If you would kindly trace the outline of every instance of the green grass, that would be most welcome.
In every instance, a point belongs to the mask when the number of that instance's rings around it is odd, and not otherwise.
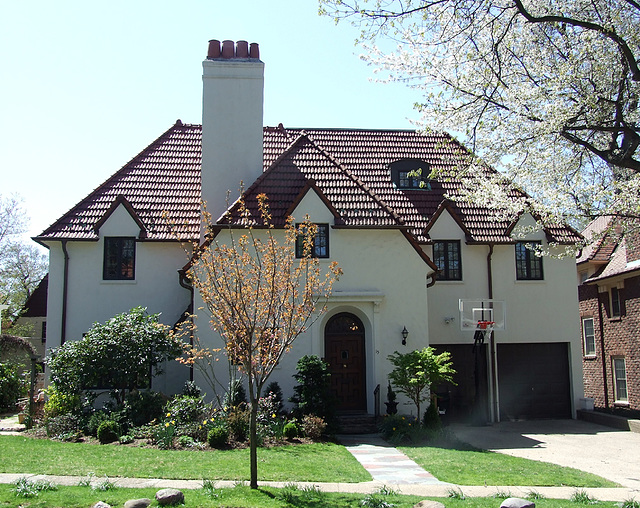
[[[232,507],[237,508],[309,508],[313,507],[334,508],[358,508],[377,505],[362,503],[369,496],[360,494],[334,493],[320,492],[316,489],[302,489],[287,487],[282,489],[268,488],[252,490],[245,486],[237,486],[236,488],[184,490],[185,500],[184,508]],[[44,491],[33,497],[17,497],[13,485],[0,485],[0,506],[8,508],[28,507],[33,508],[58,507],[73,508],[85,508],[99,501],[104,501],[115,508],[123,506],[124,502],[129,499],[148,498],[153,500],[158,489],[151,488],[139,489],[116,488],[105,492],[95,491],[88,487],[60,487],[56,490]],[[446,508],[494,508],[499,505],[499,500],[492,497],[459,499],[443,498],[431,498],[444,504]],[[409,508],[426,498],[394,494],[388,495],[377,494],[372,497],[383,500],[398,508]],[[536,508],[564,508],[585,506],[568,500],[540,499],[536,501]],[[599,502],[594,505],[600,508],[613,508],[617,506],[614,502]],[[158,507],[157,502],[153,501],[151,507]]]
[[[449,448],[443,447],[422,445],[398,447],[398,448],[441,481],[464,485],[514,486],[520,485],[541,486],[604,487],[618,487],[615,483],[590,473],[553,464],[525,459],[487,451]]]
[[[339,493],[326,493],[313,489],[302,489],[287,487],[282,489],[264,488],[252,490],[242,485],[234,488],[214,489],[183,490],[185,497],[184,508],[232,507],[237,508],[309,508],[313,507],[334,508],[358,508],[377,505],[362,503],[370,495]],[[0,506],[10,508],[28,507],[33,508],[58,507],[73,508],[85,508],[99,501],[104,501],[115,508],[120,507],[129,499],[148,498],[153,500],[158,489],[149,488],[141,489],[116,488],[105,492],[95,491],[88,487],[60,487],[56,490],[43,491],[36,496],[27,498],[16,496],[14,485],[0,485]],[[499,505],[499,501],[492,497],[459,499],[443,498],[431,498],[444,504],[446,508],[494,508]],[[394,494],[388,495],[376,494],[372,497],[383,500],[398,508],[409,508],[426,498]],[[584,505],[567,500],[541,499],[536,501],[536,508],[556,508],[579,507]],[[594,505],[600,508],[613,508],[617,506],[614,502],[599,502]],[[151,507],[158,507],[157,502],[153,501]]]
[[[82,443],[68,443],[18,436],[0,436],[0,447],[3,457],[15,457],[20,459],[0,461],[0,472],[84,476],[91,472],[98,476],[148,478],[187,479],[219,479],[243,481],[249,479],[249,450],[199,451],[160,450],[152,448],[140,448],[116,445],[90,445]],[[371,476],[344,447],[330,443],[317,443],[258,449],[258,466],[259,480],[271,481],[361,482],[371,480]]]

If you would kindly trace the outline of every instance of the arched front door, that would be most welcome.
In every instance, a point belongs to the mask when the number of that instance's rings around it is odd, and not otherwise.
[[[338,409],[344,411],[355,411],[366,410],[365,353],[365,335],[363,323],[355,316],[349,313],[341,313],[332,317],[328,322],[325,328],[325,359],[329,365],[331,376],[331,387],[338,400]]]

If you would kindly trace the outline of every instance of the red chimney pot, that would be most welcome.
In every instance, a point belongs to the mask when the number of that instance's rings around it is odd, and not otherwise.
[[[260,59],[259,58],[259,45],[256,43],[251,43],[250,46],[249,54],[250,58]]]
[[[222,46],[222,58],[229,59],[234,58],[235,54],[235,45],[234,41],[228,40],[224,40]]]
[[[247,41],[240,40],[242,41],[237,41],[236,46],[236,57],[239,58],[249,58],[249,47]]]
[[[207,58],[219,58],[220,56],[221,51],[220,46],[220,41],[218,40],[210,40],[209,42]]]

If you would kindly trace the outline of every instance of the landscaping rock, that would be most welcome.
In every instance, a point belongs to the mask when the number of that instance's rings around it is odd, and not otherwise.
[[[415,504],[413,508],[445,508],[445,505],[439,502],[435,501],[427,500],[423,500],[416,504]]]
[[[135,499],[126,501],[124,505],[124,508],[146,508],[150,505],[152,501],[150,499],[146,498],[143,498],[139,499]]]
[[[99,501],[97,502],[90,507],[93,508],[111,508],[111,506],[105,502]]]
[[[500,506],[500,508],[535,508],[535,503],[532,501],[520,498],[511,497],[504,500]]]
[[[155,498],[158,503],[163,506],[165,505],[182,504],[184,503],[184,494],[178,489],[167,488],[159,490],[156,494]]]

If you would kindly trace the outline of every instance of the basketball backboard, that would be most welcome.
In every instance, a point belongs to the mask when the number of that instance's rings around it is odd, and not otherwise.
[[[495,331],[500,331],[505,330],[506,324],[506,306],[505,301],[489,299],[459,299],[459,306],[460,326],[462,331],[471,331],[491,329]]]

